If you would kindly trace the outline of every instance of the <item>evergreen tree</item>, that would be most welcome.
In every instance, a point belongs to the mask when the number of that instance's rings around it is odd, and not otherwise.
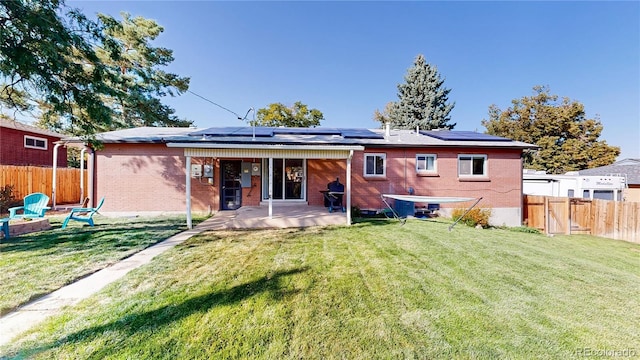
[[[97,57],[111,75],[105,85],[111,89],[111,94],[101,96],[102,101],[111,111],[111,122],[95,124],[95,131],[107,131],[119,129],[146,126],[162,126],[185,127],[191,125],[192,121],[180,120],[174,115],[175,110],[161,102],[161,97],[179,95],[188,89],[189,78],[183,77],[163,71],[162,67],[173,61],[172,50],[151,46],[150,42],[158,37],[164,30],[153,20],[137,17],[132,17],[127,13],[122,13],[122,20],[120,21],[108,15],[98,14],[103,38],[102,42],[95,47]],[[85,129],[71,126],[66,117],[53,114],[40,119],[38,125],[59,132],[75,135],[85,135]],[[45,102],[39,102],[40,109],[46,110],[51,106]],[[117,56],[113,56],[109,48],[117,50]],[[84,115],[79,109],[74,109],[77,114]]]
[[[112,128],[148,126],[166,126],[183,127],[191,125],[192,121],[180,120],[174,115],[175,110],[161,102],[160,97],[180,95],[188,90],[190,78],[186,77],[181,77],[176,74],[166,72],[162,69],[174,60],[172,49],[151,46],[151,41],[155,40],[165,29],[153,20],[137,16],[133,17],[123,12],[121,22],[108,15],[98,14],[99,19],[104,26],[104,36],[120,48],[120,56],[115,59],[110,56],[109,51],[102,47],[97,49],[97,53],[101,61],[113,72],[120,77],[118,82],[111,84],[122,96],[106,98],[116,115]]]
[[[603,166],[613,163],[620,152],[620,148],[608,145],[605,140],[598,140],[603,129],[603,125],[597,118],[591,119],[586,118],[583,104],[565,97],[560,100],[558,96],[550,94],[548,87],[535,86],[533,96],[512,100],[512,106],[504,110],[500,110],[496,105],[491,105],[489,109],[489,120],[483,120],[481,124],[487,128],[487,133],[537,145],[541,148],[537,151],[525,153],[524,162],[527,168],[547,171],[554,174],[562,174],[568,172]]]
[[[420,54],[416,58],[412,67],[408,69],[404,83],[398,85],[398,101],[387,105],[383,113],[376,110],[373,118],[383,123],[389,121],[393,127],[403,129],[414,129],[418,127],[425,130],[438,129],[453,129],[456,124],[450,122],[450,113],[456,103],[448,103],[448,95],[451,90],[444,87],[444,79],[441,79],[436,67],[426,63],[424,56]]]

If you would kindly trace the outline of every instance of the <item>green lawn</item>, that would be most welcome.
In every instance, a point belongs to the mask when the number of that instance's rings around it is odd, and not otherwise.
[[[354,226],[306,229],[212,232],[199,235],[163,254],[87,300],[42,324],[1,351],[7,357],[46,359],[56,358],[75,359],[202,359],[235,358],[293,359],[306,358],[373,359],[438,359],[550,359],[581,358],[580,348],[588,351],[633,349],[640,353],[640,245],[586,236],[553,237],[500,230],[481,230],[460,226],[448,233],[446,223],[410,220],[405,226],[384,222],[361,223]]]
[[[66,229],[60,229],[62,218],[50,218],[53,230],[23,235],[0,240],[0,314],[4,314],[20,305],[40,296],[51,292],[83,276],[88,275],[136,252],[186,229],[185,218],[127,218],[119,219],[96,217],[96,227],[90,227],[86,224],[72,221]]]

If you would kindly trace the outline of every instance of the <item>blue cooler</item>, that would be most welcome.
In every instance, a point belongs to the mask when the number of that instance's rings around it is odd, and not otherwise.
[[[400,218],[405,218],[408,216],[414,216],[415,212],[415,203],[410,201],[399,200],[395,200],[394,203],[394,209],[397,214]]]

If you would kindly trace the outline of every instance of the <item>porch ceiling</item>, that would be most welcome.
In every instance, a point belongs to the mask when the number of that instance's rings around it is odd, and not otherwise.
[[[258,145],[244,144],[240,146],[236,145],[232,147],[227,144],[219,144],[214,148],[186,147],[190,144],[181,144],[184,146],[178,146],[170,143],[166,146],[173,147],[184,147],[184,155],[194,157],[213,157],[236,158],[293,158],[316,159],[347,159],[353,150],[364,150],[363,146],[327,146],[283,145]]]

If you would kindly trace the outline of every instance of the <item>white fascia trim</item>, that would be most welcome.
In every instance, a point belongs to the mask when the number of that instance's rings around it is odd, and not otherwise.
[[[356,145],[297,145],[275,144],[232,144],[210,143],[166,143],[167,147],[176,148],[194,148],[217,149],[271,149],[294,150],[321,150],[325,151],[329,150],[342,151],[347,150],[364,151],[364,146]]]

